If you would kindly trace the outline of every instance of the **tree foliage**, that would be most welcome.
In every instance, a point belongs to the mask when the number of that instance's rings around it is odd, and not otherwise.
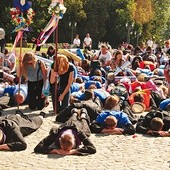
[[[77,32],[79,34],[82,42],[87,32],[88,34],[89,32],[93,40],[94,47],[98,47],[97,46],[98,41],[105,41],[116,47],[120,43],[127,40],[127,36],[128,30],[126,26],[126,23],[130,24],[134,22],[134,26],[131,30],[131,41],[135,46],[136,38],[135,34],[141,32],[140,41],[145,41],[151,37],[155,39],[155,41],[159,42],[169,38],[170,30],[170,0],[104,0],[64,0],[64,3],[67,9],[66,13],[64,15],[63,19],[60,20],[59,25],[59,42],[70,42],[72,32],[75,35]],[[41,31],[46,25],[51,17],[48,13],[48,7],[52,0],[35,0],[37,1],[30,0],[32,3],[32,7],[36,14],[30,27],[31,32],[27,33],[28,41],[33,37],[37,37]],[[11,34],[14,27],[11,22],[11,17],[9,13],[10,9],[13,5],[13,0],[2,0],[1,3],[4,4],[0,6],[0,27],[4,28],[6,32],[7,42],[11,41],[11,37],[15,37],[15,34]],[[71,24],[77,23],[76,27],[69,27],[69,22],[73,23]],[[48,41],[53,43],[54,39],[54,33]]]
[[[141,0],[137,0],[135,1],[136,7],[136,9],[134,13],[134,16],[133,16],[136,23],[141,24],[141,25],[147,23],[153,19],[154,15],[153,9],[153,5],[151,0],[144,0],[146,1]]]

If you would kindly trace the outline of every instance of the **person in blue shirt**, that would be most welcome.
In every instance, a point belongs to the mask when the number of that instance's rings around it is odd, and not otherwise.
[[[127,115],[123,112],[119,111],[114,111],[115,110],[111,111],[104,111],[100,114],[98,116],[95,121],[91,124],[91,129],[92,133],[102,133],[119,134],[126,134],[133,135],[135,132],[135,130]]]
[[[86,82],[85,85],[85,89],[90,89],[94,92],[94,96],[99,98],[103,105],[104,105],[105,101],[108,96],[110,96],[110,92],[109,94],[105,89],[101,88],[101,83],[96,81],[89,81],[91,82]],[[85,97],[84,92],[79,90],[78,92],[73,92],[71,95],[72,102],[73,100],[77,101],[81,101],[85,99]]]
[[[22,103],[29,101],[27,100],[28,92],[28,88],[27,84],[21,84],[20,87],[20,92],[19,89],[19,85],[9,85],[5,86],[1,85],[0,88],[0,95],[1,97],[7,94],[8,94],[9,97],[14,99],[14,102],[17,104],[24,104]]]
[[[170,109],[170,99],[168,99],[170,98],[166,99],[160,102],[162,103],[159,104],[159,108],[162,110],[166,110],[169,111]]]
[[[114,96],[112,96],[106,100],[104,108],[105,110],[100,113],[97,117],[95,121],[90,125],[90,130],[91,128],[92,133],[101,133],[118,134],[127,134],[132,135],[135,133],[135,129],[132,124],[127,114],[121,111],[118,111],[114,110],[114,107],[119,104],[117,103],[119,102],[118,97]]]

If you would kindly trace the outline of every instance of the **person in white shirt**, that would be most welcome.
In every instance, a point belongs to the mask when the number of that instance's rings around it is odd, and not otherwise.
[[[169,54],[170,55],[169,53],[170,53],[170,43],[170,39],[168,40],[166,40],[165,43],[163,50],[165,53],[165,54]],[[168,52],[168,51],[169,51],[169,52]]]
[[[73,41],[73,43],[74,47],[79,48],[80,46],[81,40],[80,42],[79,35],[77,33],[76,36]]]
[[[154,43],[152,39],[149,39],[147,42],[147,46],[151,46],[149,47],[153,48],[153,45]]]
[[[108,49],[107,45],[103,44],[102,46],[101,44],[101,49],[97,52],[96,53],[94,57],[95,60],[99,60],[102,64],[102,67],[105,68],[107,66],[109,66],[112,58],[112,56]]]
[[[84,48],[90,51],[92,47],[92,40],[89,33],[87,33],[85,38],[84,41],[83,46],[84,44]]]

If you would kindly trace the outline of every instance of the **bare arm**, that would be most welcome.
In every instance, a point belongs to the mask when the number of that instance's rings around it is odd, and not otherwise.
[[[106,61],[104,65],[103,66],[103,67],[110,66],[111,61]]]
[[[44,80],[45,79],[47,75],[47,69],[44,63],[45,62],[41,62],[41,69]]]
[[[80,153],[75,149],[73,149],[69,151],[67,151],[60,149],[54,149],[48,153],[53,154],[67,155],[77,155]]]
[[[0,145],[0,150],[4,150],[9,151],[11,150],[8,146],[7,144],[2,144],[4,145]]]
[[[170,132],[168,131],[156,131],[148,130],[147,133],[148,134],[152,136],[163,137],[170,137]]]
[[[106,128],[102,130],[101,133],[105,133],[114,134],[122,135],[124,131],[122,128],[119,128],[109,129]]]
[[[69,90],[73,81],[73,70],[71,73],[70,71],[68,83],[62,94],[60,95],[59,100],[60,101],[62,101],[64,97]]]
[[[50,82],[52,84],[54,84],[56,79],[57,73],[53,70],[55,69],[51,69]]]
[[[4,60],[8,63],[10,69],[12,70],[14,68],[15,64],[15,63],[12,62],[8,59]]]

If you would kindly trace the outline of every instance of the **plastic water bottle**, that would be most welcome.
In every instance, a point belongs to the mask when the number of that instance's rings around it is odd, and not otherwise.
[[[49,78],[50,68],[48,68],[47,77],[43,85],[42,92],[43,95],[45,96],[49,96],[50,92],[50,85]]]
[[[42,90],[42,94],[45,96],[49,96],[50,92],[50,84],[48,78],[47,78],[44,83]]]

